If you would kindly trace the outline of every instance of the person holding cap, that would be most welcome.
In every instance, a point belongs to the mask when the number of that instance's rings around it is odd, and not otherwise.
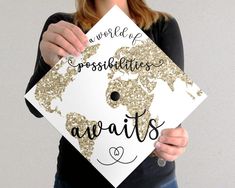
[[[118,6],[156,43],[183,71],[184,67],[184,58],[183,45],[179,26],[175,18],[169,14],[153,10],[147,6],[144,0],[76,0],[77,8],[76,13],[56,13],[50,16],[45,23],[40,36],[36,62],[33,74],[26,88],[26,92],[30,90],[61,58],[69,54],[77,56],[85,49],[88,43],[88,39],[85,34],[116,4]],[[184,153],[188,143],[188,132],[180,126],[174,129],[166,129],[162,131],[155,145],[154,156],[150,155],[122,182],[118,188],[178,188],[175,171],[175,161],[180,155]],[[59,154],[57,160],[57,171],[55,177],[54,188],[80,188],[84,187],[91,188],[97,187],[106,188],[110,188],[114,187],[85,159],[62,135],[59,145]],[[26,104],[33,115],[40,118],[43,115],[38,111],[26,100]],[[158,158],[166,161],[166,165],[159,165]]]

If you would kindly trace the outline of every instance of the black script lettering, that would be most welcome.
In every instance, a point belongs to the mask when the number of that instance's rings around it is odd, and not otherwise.
[[[124,27],[123,30],[120,26],[116,26],[114,29],[110,28],[106,31],[100,32],[94,37],[89,39],[90,44],[91,43],[93,43],[97,40],[101,40],[104,36],[106,39],[109,35],[111,37],[109,38],[119,37],[128,38],[132,40],[132,43],[133,45],[136,44],[137,40],[138,42],[139,40],[142,36],[141,32],[134,35],[133,33],[128,33],[128,27]]]
[[[152,129],[149,133],[149,135],[150,139],[154,140],[158,138],[157,137],[159,136],[159,133],[158,128],[165,124],[165,121],[161,124],[157,126],[156,127],[156,123],[157,123],[155,119],[151,119],[149,122],[149,124]],[[155,124],[154,126],[152,123],[153,121]],[[152,136],[153,133],[155,136]]]
[[[152,66],[159,67],[163,65],[165,63],[163,59],[161,59],[160,58],[159,63],[158,65],[152,64]]]
[[[78,127],[73,127],[71,131],[72,136],[76,137],[77,136],[79,138],[81,138],[85,135],[86,131],[81,135]]]
[[[90,127],[87,127],[83,134],[80,132],[79,127],[73,127],[71,131],[71,135],[75,137],[77,136],[79,138],[83,138],[87,133],[88,138],[91,140],[95,139],[95,137],[97,137],[101,134],[102,128],[102,122],[100,121],[99,120],[98,124],[99,125],[94,124],[92,127],[92,131]],[[98,125],[98,127],[100,128],[98,133],[96,133],[96,129]]]
[[[109,34],[106,30],[104,33],[105,38],[106,36],[107,38]]]
[[[86,62],[85,66],[86,64],[86,68],[88,68],[92,65],[88,62]]]
[[[109,27],[108,31],[112,39],[114,37],[113,34],[111,27],[110,29]]]
[[[147,62],[146,65],[146,71],[149,71],[152,65],[151,63]]]
[[[134,128],[132,132],[129,136],[128,131],[127,123],[126,125],[125,123],[121,131],[119,132],[118,132],[115,124],[113,123],[109,125],[110,126],[106,128],[102,128],[102,130],[109,130],[109,131],[112,135],[113,133],[118,136],[119,136],[124,132],[126,137],[129,138],[131,138],[134,133],[135,129]]]
[[[132,45],[135,45],[137,41],[142,41],[138,39],[142,37],[142,33],[137,33],[135,37],[133,38]]]
[[[139,127],[138,120],[139,118],[145,114],[146,110],[146,108],[143,113],[141,115],[137,115],[139,114],[137,113],[136,112],[134,117],[131,117],[127,115],[125,116],[131,119],[134,119],[135,124],[134,122],[134,128],[132,133],[133,135],[134,129],[136,131],[136,135],[139,142],[143,142],[145,139],[146,138],[149,126],[149,124],[147,129],[145,135],[143,139],[140,138],[140,135],[138,127]]]
[[[103,34],[101,32],[96,36],[99,41],[101,38],[102,38]]]
[[[94,62],[92,62],[92,71],[96,71],[96,63]]]
[[[102,128],[102,122],[100,121],[99,120],[97,124],[94,124],[94,126],[92,128],[93,133],[95,137],[97,137],[101,134]],[[97,133],[97,127],[99,128],[98,131],[99,130]]]
[[[91,43],[95,42],[95,38],[91,39],[90,37],[89,42]]]
[[[115,60],[114,61],[114,57],[110,57],[108,61],[108,64],[111,69],[113,65],[113,64]],[[115,68],[116,68],[116,67],[115,66]]]
[[[97,66],[98,66],[98,70],[97,68],[98,71],[102,71],[102,62],[99,62]]]
[[[129,39],[133,39],[134,35],[133,37],[133,34],[129,34]]]
[[[115,27],[114,32],[114,34],[117,38],[118,34],[119,30],[120,30],[120,26],[116,26],[118,27]],[[112,39],[114,37],[113,35]]]
[[[124,123],[125,123],[121,131],[118,131],[115,123],[111,123],[108,127],[103,127],[102,121],[98,121],[98,123],[93,125],[92,127],[87,127],[85,131],[82,134],[80,131],[78,127],[73,127],[71,131],[72,136],[80,138],[84,137],[86,134],[88,138],[92,140],[99,136],[100,135],[102,131],[109,131],[110,134],[114,134],[117,136],[121,136],[119,135],[125,134],[126,138],[128,138],[128,139],[132,137],[135,132],[136,134],[136,136],[139,142],[143,142],[146,139],[147,135],[148,135],[150,139],[155,140],[159,135],[159,133],[158,128],[164,125],[165,123],[165,121],[159,125],[157,127],[156,122],[156,120],[155,119],[151,119],[149,120],[147,129],[143,138],[140,137],[139,128],[139,118],[141,118],[146,112],[146,108],[142,114],[135,113],[135,115],[133,117],[126,114],[126,118],[124,119]],[[128,129],[128,124],[127,126],[128,119],[130,119],[134,120],[134,126],[131,132],[129,134]],[[148,129],[151,128],[151,130]],[[149,131],[149,135],[148,133]]]
[[[124,37],[123,38],[127,37],[126,31],[127,33],[128,29],[126,26],[121,33],[120,31],[120,36]]]

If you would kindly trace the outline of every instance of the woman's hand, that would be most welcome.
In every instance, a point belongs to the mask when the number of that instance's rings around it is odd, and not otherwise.
[[[187,131],[183,128],[181,127],[177,127],[179,128],[171,129],[165,129],[162,131],[160,136],[158,140],[155,145],[156,150],[155,148],[154,154],[163,159],[167,161],[173,161],[177,159],[180,155],[184,153],[185,150],[188,143],[188,135]]]
[[[52,67],[53,66],[55,65],[60,58],[69,54],[76,56],[78,56],[85,48],[88,42],[88,40],[86,36],[79,27],[70,23],[64,21],[60,21],[60,22],[54,24],[50,24],[47,30],[43,34],[42,39],[40,43],[40,48],[41,54],[45,62]]]

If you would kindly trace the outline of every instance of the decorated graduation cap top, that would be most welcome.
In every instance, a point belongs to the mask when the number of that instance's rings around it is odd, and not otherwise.
[[[79,57],[69,56],[62,58],[24,97],[34,105],[47,120],[92,164],[115,188],[154,150],[154,144],[161,130],[167,128],[175,128],[206,98],[206,94],[132,21],[119,7],[115,6],[87,33],[89,45]]]

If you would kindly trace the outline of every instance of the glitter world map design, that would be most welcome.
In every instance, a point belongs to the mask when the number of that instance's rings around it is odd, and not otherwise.
[[[157,80],[162,80],[168,85],[172,92],[174,92],[174,82],[178,79],[182,80],[186,85],[191,85],[193,84],[192,80],[161,51],[149,38],[140,44],[132,47],[122,47],[116,50],[114,57],[116,61],[123,57],[127,59],[135,59],[136,62],[142,62],[144,63],[151,62],[153,66],[148,71],[144,68],[136,69],[133,71],[124,68],[122,69],[111,68],[107,76],[108,82],[106,93],[106,102],[113,108],[117,108],[121,105],[125,106],[130,115],[134,116],[135,112],[142,113],[146,108],[146,113],[141,117],[139,131],[141,138],[145,135],[148,127],[148,123],[151,116],[149,109],[153,100],[154,96],[153,92],[157,85]],[[57,64],[36,84],[35,97],[47,112],[62,115],[61,110],[57,107],[52,107],[53,100],[58,99],[63,102],[62,94],[66,91],[66,87],[74,80],[76,75],[79,73],[75,67],[68,66],[64,74],[59,72],[68,61],[73,61],[73,57],[68,57],[66,61],[62,61]],[[94,124],[98,124],[96,120],[90,120],[77,112],[72,112],[65,114],[66,120],[66,128],[70,134],[73,127],[78,127],[83,133],[89,126],[91,129]],[[90,160],[95,144],[95,139],[91,140],[86,136],[82,138],[77,138],[83,156]],[[84,63],[93,55],[98,51],[100,45],[95,45],[87,48],[82,54]],[[118,72],[137,75],[135,79],[124,80],[120,77],[114,79],[114,75]],[[118,91],[121,95],[120,100],[116,101],[111,100],[110,96],[113,91]],[[201,89],[195,93],[189,93],[188,91],[189,96],[193,96],[192,101],[197,97],[201,96],[202,92]],[[158,122],[158,117],[155,117],[156,122]]]
[[[102,17],[99,22],[90,29],[86,34],[89,40],[89,45],[79,57],[69,56],[61,58],[24,96],[50,123],[54,128],[102,174],[114,187],[118,187],[122,181],[130,175],[148,156],[153,157],[154,144],[163,129],[170,128],[175,128],[180,124],[206,99],[206,95],[152,40],[117,6],[113,6],[107,14]]]

